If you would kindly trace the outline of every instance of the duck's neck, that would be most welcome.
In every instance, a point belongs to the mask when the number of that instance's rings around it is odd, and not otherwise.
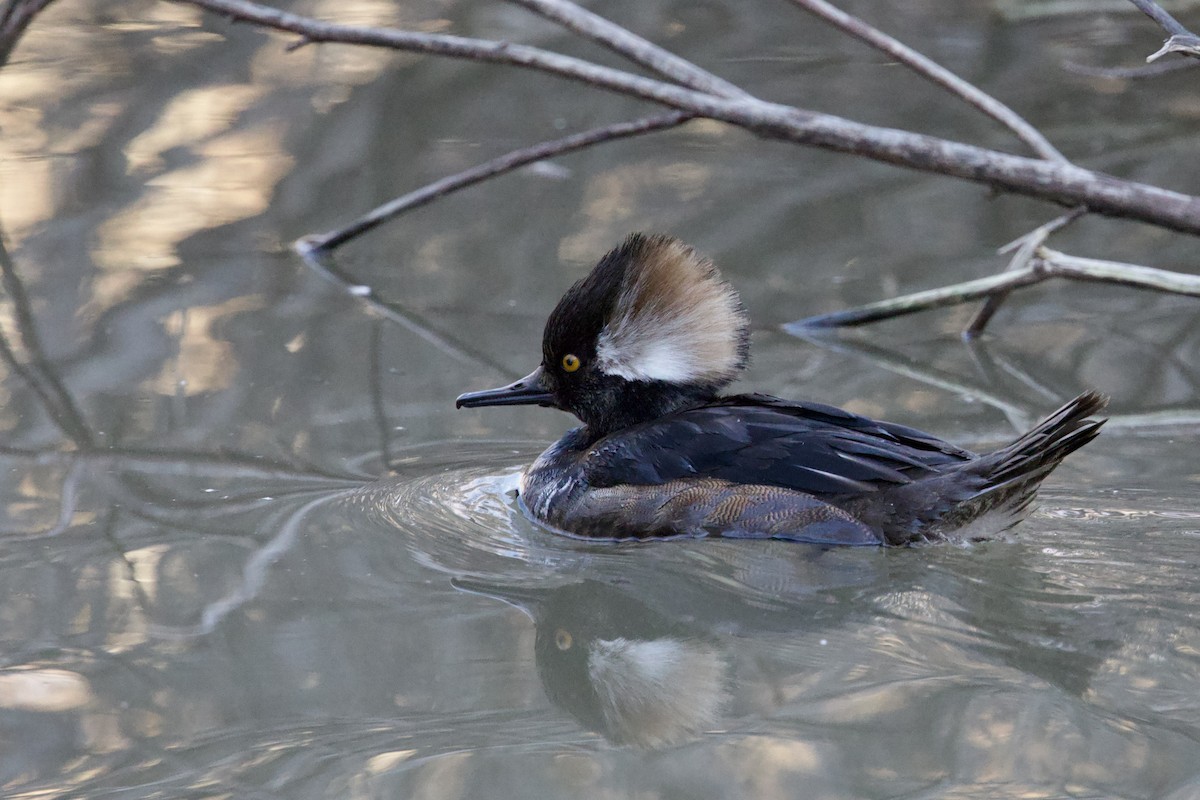
[[[701,406],[713,401],[718,394],[712,386],[682,386],[661,382],[638,382],[634,383],[623,382],[591,391],[579,409],[573,409],[586,426],[590,443],[621,430],[690,408]]]

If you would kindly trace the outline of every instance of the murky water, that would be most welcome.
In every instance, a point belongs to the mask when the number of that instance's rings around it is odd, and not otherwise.
[[[1095,286],[1043,286],[1015,297],[973,348],[956,339],[972,309],[937,312],[812,342],[785,335],[779,325],[797,318],[1002,269],[994,248],[1057,214],[1044,205],[701,125],[596,149],[456,195],[402,218],[339,252],[338,270],[375,293],[363,299],[303,265],[285,246],[298,235],[330,229],[394,195],[522,144],[640,113],[636,104],[516,72],[328,46],[284,52],[284,42],[174,4],[54,3],[0,73],[0,227],[3,231],[0,398],[0,793],[7,797],[817,798],[1200,797],[1200,499],[1200,333],[1194,301]],[[669,230],[711,254],[742,293],[757,329],[747,388],[832,403],[924,428],[976,449],[1000,443],[1084,387],[1113,395],[1110,425],[1049,480],[1039,510],[1005,542],[895,550],[814,548],[790,543],[700,541],[621,546],[564,539],[530,524],[513,496],[520,469],[571,422],[543,409],[452,410],[455,395],[523,375],[536,361],[541,322],[560,292],[632,229]],[[1161,38],[1141,16],[1082,14],[1018,21],[983,2],[848,6],[1016,106],[1081,164],[1193,193],[1200,191],[1195,73],[1121,84],[1070,75],[1060,61],[1133,65]],[[603,11],[766,97],[1016,150],[1003,131],[785,5],[616,3]],[[340,18],[500,37],[571,50],[567,38],[506,5],[341,3],[308,10]],[[1086,219],[1053,241],[1063,251],[1195,271],[1195,241],[1127,223]]]

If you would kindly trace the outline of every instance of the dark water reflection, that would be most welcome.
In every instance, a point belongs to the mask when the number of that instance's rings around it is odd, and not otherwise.
[[[280,41],[179,6],[79,1],[50,7],[0,75],[0,226],[3,230],[0,400],[0,791],[6,797],[766,797],[1200,797],[1199,501],[1200,333],[1192,301],[1094,286],[1042,286],[1002,310],[983,345],[967,349],[956,338],[971,309],[933,313],[831,340],[805,342],[778,329],[788,320],[996,271],[995,248],[1057,213],[1041,205],[851,159],[789,148],[703,124],[582,154],[457,195],[400,220],[339,252],[339,269],[375,291],[373,306],[303,266],[283,245],[298,235],[329,228],[398,193],[521,144],[638,113],[632,103],[516,72],[328,47],[285,52]],[[454,412],[452,398],[531,368],[543,314],[596,256],[634,227],[672,231],[712,254],[740,290],[757,325],[748,388],[828,402],[929,429],[974,448],[999,442],[1084,386],[1112,393],[1114,417],[1102,437],[1056,472],[1035,515],[1009,540],[968,547],[824,550],[778,542],[694,542],[617,546],[566,540],[530,525],[511,497],[519,470],[569,422],[540,409]],[[1017,23],[979,3],[847,4],[1028,114],[1066,152],[1088,166],[1194,193],[1200,182],[1193,72],[1150,83],[1106,83],[1062,73],[1059,59],[1131,64],[1156,47],[1158,35],[1138,15],[1074,15]],[[758,93],[862,118],[1012,148],[1004,133],[790,9],[727,4],[615,3],[605,11]],[[504,5],[351,3],[323,13],[571,48],[561,34]],[[1062,251],[1194,269],[1195,242],[1140,226],[1089,218],[1054,240]]]

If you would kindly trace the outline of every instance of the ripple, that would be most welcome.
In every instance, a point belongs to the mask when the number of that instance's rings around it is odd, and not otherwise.
[[[778,610],[792,602],[810,604],[814,594],[873,584],[887,568],[882,551],[875,548],[824,548],[786,541],[702,539],[640,542],[588,541],[552,532],[526,517],[515,496],[521,471],[539,452],[527,444],[495,443],[450,444],[411,453],[401,460],[403,472],[380,479],[356,494],[354,502],[391,537],[399,532],[413,560],[421,566],[450,576],[524,585],[560,585],[587,578],[619,584],[635,592],[658,596],[661,602],[686,607],[723,602],[760,610],[769,606]]]
[[[523,516],[515,497],[521,470],[538,454],[527,444],[496,443],[440,444],[434,452],[409,453],[399,461],[403,471],[369,484],[356,498],[372,518],[399,532],[416,560],[425,567],[454,576],[526,579],[573,571],[572,567],[595,551],[595,544],[576,542],[541,529]]]

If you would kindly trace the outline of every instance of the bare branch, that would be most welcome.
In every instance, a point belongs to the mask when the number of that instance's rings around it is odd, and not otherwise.
[[[1200,58],[1200,38],[1188,30],[1170,14],[1153,0],[1130,0],[1131,3],[1157,23],[1169,36],[1161,49],[1146,58],[1146,62],[1152,62],[1169,53],[1176,52],[1190,56]]]
[[[513,151],[454,175],[443,178],[393,200],[373,210],[347,226],[324,234],[305,236],[294,245],[303,254],[310,250],[331,250],[353,238],[404,212],[456,191],[535,162],[576,151],[597,144],[675,127],[693,118],[689,113],[672,112],[656,116],[599,127],[580,133]]]
[[[1058,277],[1115,284],[1195,297],[1200,297],[1200,276],[1130,264],[1068,255],[1042,246],[1037,255],[1046,277]]]
[[[749,94],[738,87],[710,73],[618,25],[567,0],[509,0],[561,25],[571,31],[600,44],[640,65],[644,66],[664,77],[698,91],[730,98],[750,98]]]
[[[1190,296],[1200,297],[1200,276],[1191,275],[1136,265],[1072,256],[1040,246],[1027,266],[988,277],[869,304],[853,309],[811,317],[785,325],[785,330],[794,333],[813,328],[851,327],[944,306],[954,305],[1008,292],[1055,277],[1120,285]]]
[[[996,250],[1000,254],[1028,249],[1031,251],[1045,242],[1049,236],[1061,230],[1082,217],[1086,213],[1086,209],[1082,207],[1077,207],[1071,210],[1006,244]]]
[[[1067,163],[1067,159],[1033,126],[1005,104],[925,56],[856,17],[837,8],[824,0],[790,0],[795,4],[831,23],[841,30],[888,55],[937,85],[941,86],[1010,129],[1038,155],[1049,160]]]
[[[1189,34],[1188,30],[1169,13],[1153,0],[1130,0],[1131,3],[1157,23],[1167,34],[1172,35]]]
[[[1169,37],[1162,48],[1146,58],[1146,62],[1152,62],[1169,53],[1180,53],[1184,55],[1200,58],[1200,36],[1188,33]]]
[[[1069,205],[1085,205],[1093,212],[1137,219],[1179,231],[1200,234],[1200,198],[1128,181],[1066,164],[1020,157],[911,132],[876,127],[779,104],[749,99],[730,99],[691,90],[532,47],[467,38],[319,22],[243,0],[179,0],[252,22],[297,33],[316,41],[340,41],[521,66],[554,74],[742,127],[761,136],[867,157],[878,161],[981,183],[997,189]]]

